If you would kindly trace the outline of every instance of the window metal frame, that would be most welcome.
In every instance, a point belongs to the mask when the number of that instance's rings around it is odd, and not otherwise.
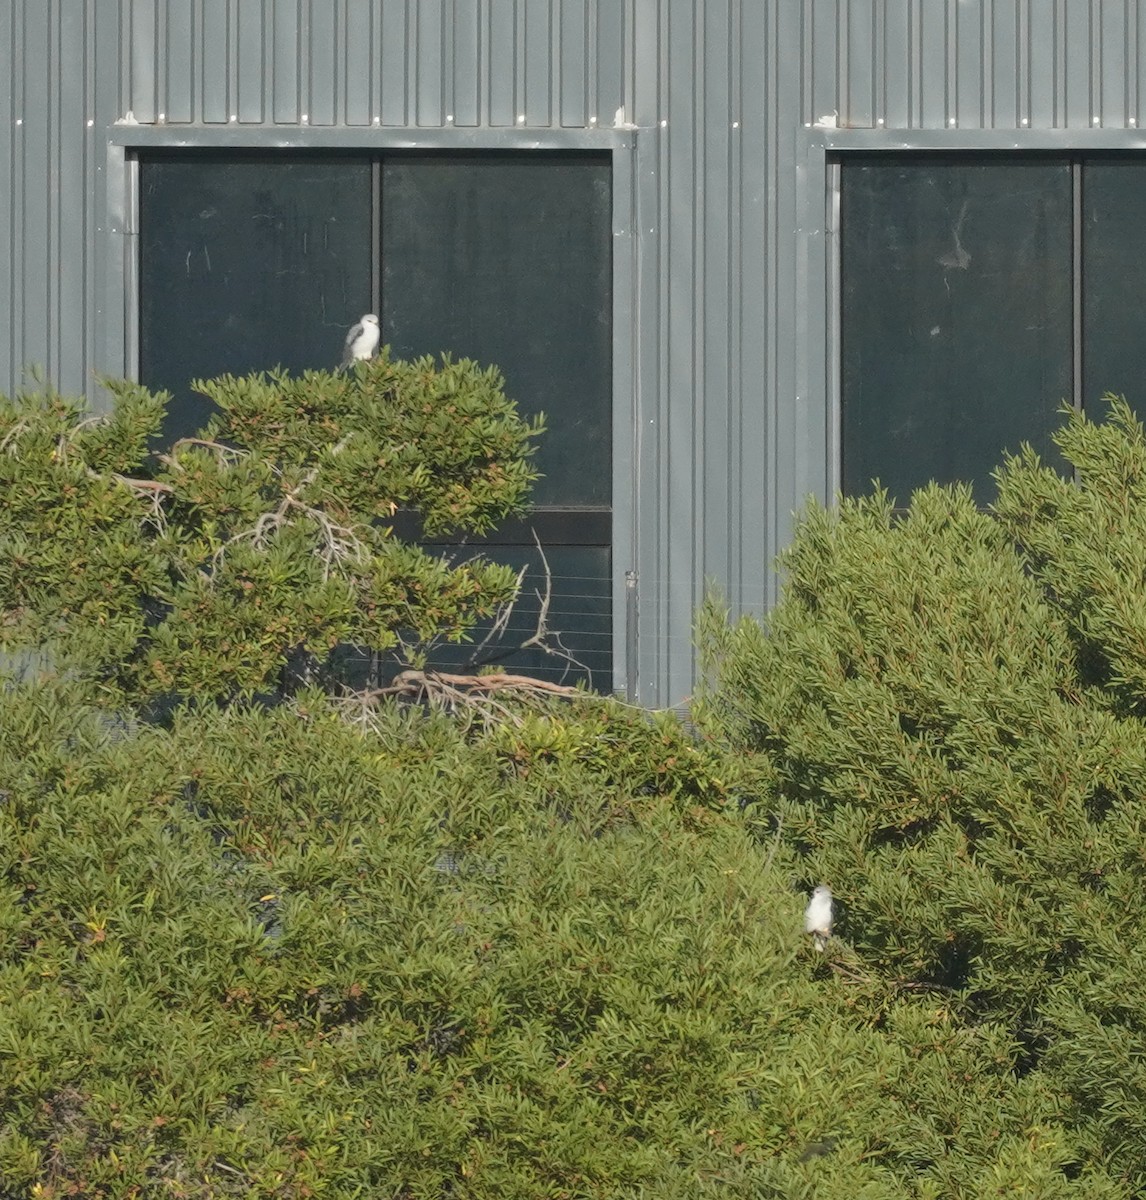
[[[138,379],[140,282],[139,259],[139,161],[149,151],[348,151],[380,156],[397,151],[456,152],[607,152],[610,156],[612,188],[612,405],[611,550],[612,691],[635,702],[640,693],[636,591],[638,553],[640,420],[639,413],[640,322],[644,319],[637,301],[641,273],[636,179],[640,133],[631,127],[594,129],[495,129],[266,126],[195,126],[115,124],[108,130],[107,186],[110,244],[103,291],[109,317],[105,362],[123,362],[125,376]],[[376,258],[374,288],[376,301],[380,276]],[[374,188],[380,188],[380,163],[375,168]]]
[[[956,129],[908,130],[844,128],[805,124],[796,182],[797,236],[797,398],[815,424],[808,439],[823,446],[823,456],[803,465],[804,491],[816,494],[824,503],[835,504],[842,488],[841,278],[840,263],[840,159],[870,155],[940,153],[944,154],[1057,155],[1072,160],[1075,231],[1072,270],[1074,294],[1074,403],[1079,405],[1082,391],[1081,316],[1081,243],[1080,166],[1088,156],[1146,151],[1146,134],[1138,130],[974,130]]]

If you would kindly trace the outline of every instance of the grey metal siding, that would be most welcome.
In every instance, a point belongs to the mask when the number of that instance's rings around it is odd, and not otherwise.
[[[124,106],[142,122],[259,123],[406,127],[473,126],[584,127],[613,118],[628,81],[626,58],[633,30],[634,0],[159,0],[66,0],[78,11],[119,7],[123,31]],[[44,4],[26,0],[28,10]]]
[[[828,363],[824,361],[823,171],[809,156],[808,127],[830,115],[841,130],[951,132],[988,130],[1085,136],[1097,130],[1125,130],[1125,145],[1140,145],[1146,41],[1143,0],[0,0],[0,218],[0,390],[15,391],[36,366],[59,388],[94,394],[93,373],[122,373],[127,363],[131,198],[113,125],[127,116],[179,138],[248,129],[272,146],[305,130],[339,130],[414,144],[498,133],[527,145],[544,133],[592,138],[618,123],[634,128],[630,187],[616,261],[630,313],[618,315],[618,337],[632,337],[618,380],[618,520],[625,524],[615,571],[638,571],[640,700],[676,703],[692,686],[691,618],[707,579],[721,584],[737,609],[762,612],[775,596],[771,558],[790,536],[791,514],[809,492],[823,494],[831,483]]]

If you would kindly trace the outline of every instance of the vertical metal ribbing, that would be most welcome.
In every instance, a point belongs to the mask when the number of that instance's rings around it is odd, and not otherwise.
[[[45,286],[44,365],[47,381],[58,383],[60,298],[60,273],[63,267],[60,251],[60,209],[63,199],[58,186],[62,131],[59,86],[59,60],[53,49],[59,18],[58,7],[49,1],[46,5],[44,45],[48,62],[43,83],[45,126],[49,148],[46,160],[49,179],[56,181],[56,186],[48,188],[44,195],[45,210],[46,257]]]
[[[765,385],[761,399],[763,414],[763,459],[766,469],[763,556],[769,557],[777,552],[779,537],[780,490],[777,463],[779,442],[777,412],[773,399],[780,391],[779,273],[777,269],[779,238],[779,154],[769,149],[762,161],[764,208],[764,260],[772,267],[760,282],[764,293],[759,302],[764,322],[764,353]],[[768,147],[779,146],[781,76],[779,55],[781,15],[778,8],[770,5],[765,30],[769,66],[764,97],[763,139]],[[806,114],[812,106],[806,68],[807,14],[801,22],[801,68],[797,76],[797,85],[801,88],[799,113]],[[765,604],[770,608],[776,597],[775,572],[767,572]]]
[[[14,184],[22,244],[17,247],[20,268],[14,270],[17,288],[19,367],[50,370],[50,330],[52,322],[52,277],[58,268],[51,247],[52,223],[57,201],[52,182],[52,168],[56,121],[51,90],[55,70],[51,60],[51,12],[48,5],[24,6],[19,55],[12,84],[18,110],[16,136],[18,153]],[[33,64],[47,64],[47,71]]]
[[[744,32],[742,6],[738,2],[731,5],[726,49],[729,79],[727,108],[724,117],[728,142],[727,197],[723,216],[728,230],[724,256],[724,301],[728,315],[723,353],[727,363],[726,375],[727,449],[729,482],[725,497],[726,514],[728,577],[730,587],[742,605],[753,605],[746,590],[744,543],[744,505],[745,452],[742,397],[744,390],[742,373],[743,283],[740,272],[742,260],[742,155],[743,137],[742,52]]]
[[[18,358],[16,323],[18,288],[16,277],[16,260],[18,237],[19,206],[16,199],[18,127],[15,122],[19,117],[17,19],[15,6],[0,7],[0,69],[10,81],[8,88],[0,88],[0,365],[0,393],[9,394],[15,390]]]
[[[1121,67],[1125,77],[1125,119],[1130,126],[1136,124],[1139,118],[1139,79],[1138,54],[1140,31],[1140,12],[1137,0],[1127,0],[1126,15],[1126,35]]]
[[[89,164],[89,135],[84,42],[86,15],[82,6],[58,4],[52,51],[64,68],[57,71],[53,90],[56,100],[56,190],[58,197],[52,251],[56,265],[50,268],[59,285],[56,292],[53,379],[61,390],[69,392],[82,391],[88,340],[83,336],[89,242],[85,235],[89,208],[87,176]]]

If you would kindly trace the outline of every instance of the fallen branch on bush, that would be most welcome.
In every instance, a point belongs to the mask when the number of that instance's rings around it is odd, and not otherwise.
[[[585,695],[583,690],[573,686],[558,684],[522,675],[504,672],[481,675],[468,675],[408,669],[397,674],[389,686],[375,690],[371,695],[419,695],[432,692],[472,694],[483,693],[490,694],[502,691],[512,691],[570,696]]]
[[[472,670],[521,650],[535,648],[550,656],[562,660],[565,664],[562,679],[574,667],[584,671],[591,683],[592,671],[563,645],[560,632],[549,629],[549,612],[552,599],[552,572],[541,541],[534,529],[533,536],[544,574],[545,583],[544,592],[534,590],[540,605],[534,632],[515,646],[506,646],[502,641],[521,588],[528,567],[522,567],[518,575],[517,594],[500,612],[495,623],[465,665]]]
[[[503,672],[481,675],[470,675],[410,669],[397,673],[388,686],[352,693],[346,697],[345,704],[359,709],[355,719],[365,720],[378,701],[385,697],[395,697],[457,712],[468,712],[487,722],[506,721],[516,725],[522,724],[522,717],[497,699],[499,695],[538,700],[552,696],[585,698],[591,694],[579,688],[536,679],[527,676]]]

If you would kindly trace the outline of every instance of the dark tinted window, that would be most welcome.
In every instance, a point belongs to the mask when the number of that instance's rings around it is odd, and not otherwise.
[[[432,665],[442,670],[469,669],[493,664],[561,684],[584,682],[608,690],[612,668],[610,554],[608,546],[548,545],[545,550],[549,581],[536,546],[504,546],[491,547],[487,555],[518,570],[526,568],[521,595],[502,634],[484,650],[481,646],[489,625],[476,631],[472,644],[440,647],[431,655]],[[548,585],[549,600],[543,637],[535,637]]]
[[[608,155],[554,154],[241,155],[214,153],[147,156],[141,163],[141,380],[176,393],[168,433],[189,434],[207,418],[207,402],[190,394],[189,380],[283,366],[293,372],[338,365],[346,328],[379,302],[385,340],[399,358],[444,351],[498,365],[523,413],[546,413],[535,515],[499,531],[482,552],[529,573],[503,637],[484,657],[509,669],[608,688],[611,684],[611,179]],[[519,648],[535,631],[547,580],[530,531],[540,528],[550,572],[546,646]],[[473,647],[444,647],[433,660],[440,668],[459,667],[473,659]],[[435,545],[433,552],[468,558],[473,546]],[[372,296],[372,280],[381,280],[381,297]],[[418,537],[415,521],[404,535]]]
[[[1082,289],[1083,299],[1083,369],[1085,401],[1091,401],[1107,392],[1125,395],[1141,417],[1146,416],[1146,307],[1143,303],[1143,280],[1146,276],[1146,164],[1140,159],[1087,161],[1082,169],[1083,235]]]
[[[383,165],[382,206],[383,281],[382,306],[383,338],[400,358],[449,349],[456,355],[499,364],[509,392],[524,413],[545,412],[548,428],[537,459],[544,476],[533,493],[539,505],[608,505],[611,492],[611,191],[609,162],[598,155],[388,156]]]
[[[205,420],[210,405],[190,392],[189,381],[228,373],[241,374],[281,365],[293,371],[337,366],[346,328],[371,306],[371,167],[367,161],[284,155],[258,158],[148,157],[140,167],[140,377],[148,386],[175,394],[168,423],[173,434],[189,434]]]
[[[1072,393],[1072,179],[1070,161],[1041,159],[976,161],[889,157],[846,161],[842,164],[842,423],[844,492],[866,493],[875,477],[903,504],[926,481],[970,480],[981,503],[992,497],[991,471],[1024,440],[1054,458],[1050,435],[1061,422],[1056,409]]]

